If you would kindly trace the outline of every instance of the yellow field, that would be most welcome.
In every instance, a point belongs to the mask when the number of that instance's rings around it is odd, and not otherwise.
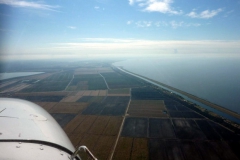
[[[131,116],[142,117],[169,117],[169,116],[166,111],[168,111],[167,110],[164,104],[164,101],[160,100],[132,100],[131,102],[127,113]]]

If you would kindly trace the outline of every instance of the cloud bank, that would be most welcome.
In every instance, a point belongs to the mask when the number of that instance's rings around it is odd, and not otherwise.
[[[155,56],[160,56],[163,54],[171,54],[177,50],[178,54],[206,54],[229,55],[234,54],[240,57],[239,53],[240,47],[240,41],[224,41],[210,40],[188,41],[159,41],[139,39],[125,39],[103,38],[81,38],[78,42],[64,43],[53,43],[37,47],[21,46],[22,47],[17,49],[11,50],[9,47],[8,50],[2,50],[0,57],[2,59],[6,59],[33,58],[59,58],[66,57],[70,58],[97,57],[124,57]],[[51,56],[54,55],[54,57]]]
[[[20,0],[0,0],[0,4],[2,4],[14,7],[25,8],[40,9],[47,10],[56,11],[55,9],[59,8],[59,6],[54,6],[45,4],[41,2],[32,2]]]

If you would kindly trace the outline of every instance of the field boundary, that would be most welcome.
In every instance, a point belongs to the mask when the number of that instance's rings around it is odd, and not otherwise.
[[[116,147],[117,145],[122,131],[125,120],[128,114],[127,115],[128,111],[131,101],[131,87],[130,89],[130,97],[129,102],[124,115],[123,118],[119,131],[118,136],[117,134],[117,138],[113,147],[112,152],[110,156],[109,160],[112,160],[114,153],[116,149]]]
[[[106,85],[109,90],[111,89],[109,87],[104,76],[100,73],[99,74],[103,79],[104,80]]]
[[[71,80],[68,84],[64,90],[66,90],[71,83],[75,76],[74,77],[74,73],[73,76]]]

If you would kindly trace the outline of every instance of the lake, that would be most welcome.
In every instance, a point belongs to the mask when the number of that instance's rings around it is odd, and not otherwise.
[[[178,55],[164,55],[156,57],[148,58],[136,58],[114,63],[115,66],[121,66],[125,69],[132,72],[149,78],[163,83],[176,88],[194,95],[206,100],[224,107],[236,112],[240,113],[240,56],[234,55],[191,55]]]
[[[33,75],[45,73],[43,72],[10,72],[6,73],[0,73],[0,80],[4,80],[14,78],[20,77]]]

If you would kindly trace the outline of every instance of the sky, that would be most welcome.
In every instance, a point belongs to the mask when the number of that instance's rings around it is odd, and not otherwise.
[[[42,0],[38,1],[22,0],[0,0],[0,60],[28,59],[76,58],[97,57],[138,56],[146,56],[166,54],[239,54],[240,48],[240,0],[133,0],[55,0],[47,1]]]

